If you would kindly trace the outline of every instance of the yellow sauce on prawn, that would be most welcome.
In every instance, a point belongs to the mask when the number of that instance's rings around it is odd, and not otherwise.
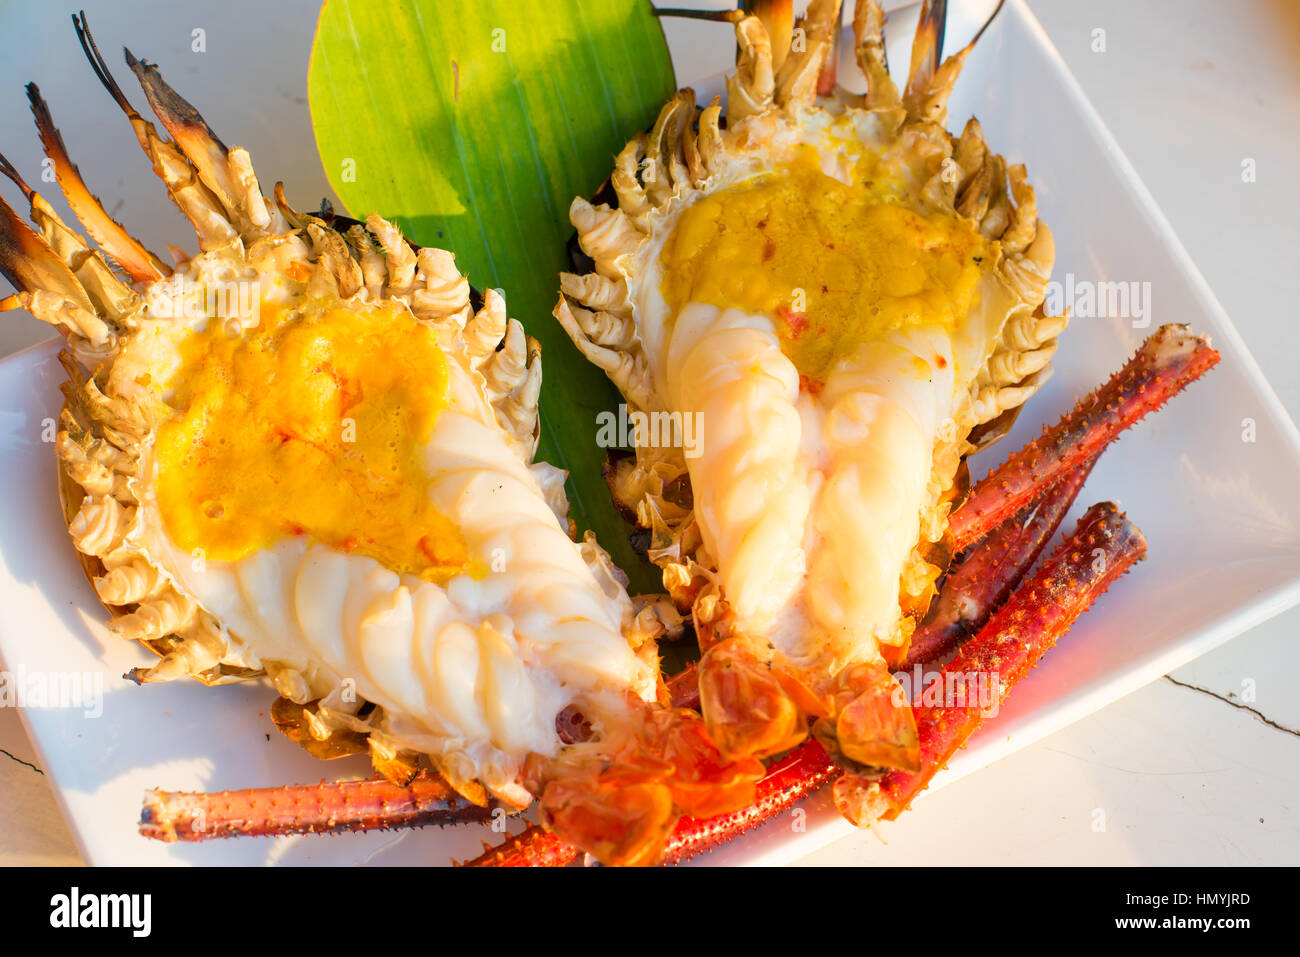
[[[945,213],[921,214],[891,201],[889,183],[860,179],[852,186],[824,173],[814,162],[802,158],[781,169],[700,199],[682,213],[662,252],[664,298],[675,314],[692,301],[772,316],[784,351],[807,381],[823,382],[836,360],[852,352],[856,344],[907,326],[935,323],[951,330],[973,308],[982,271],[991,267],[992,249],[971,223]]]
[[[306,535],[332,547],[372,557],[388,568],[441,583],[470,566],[470,558],[459,530],[429,502],[423,454],[438,415],[450,400],[447,360],[432,331],[396,305],[359,312],[339,307],[303,317],[263,303],[257,328],[234,335],[218,320],[185,341],[170,400],[179,413],[159,430],[154,450],[157,501],[169,535],[176,544],[213,560],[235,561],[291,535]]]

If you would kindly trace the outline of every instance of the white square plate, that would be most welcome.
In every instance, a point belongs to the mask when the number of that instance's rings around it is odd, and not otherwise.
[[[977,114],[992,145],[1014,162],[1025,162],[1057,244],[1056,280],[1150,284],[1148,320],[1076,317],[1061,343],[1054,380],[1028,406],[1010,437],[974,464],[978,473],[1019,445],[1121,365],[1145,335],[1163,322],[1183,322],[1212,337],[1224,360],[1207,378],[1121,440],[1093,472],[1079,503],[1116,498],[1142,527],[1150,543],[1149,559],[1117,584],[1015,692],[987,733],[980,733],[935,784],[955,780],[1084,716],[1300,601],[1300,438],[1214,297],[1022,0],[1010,0],[968,62],[949,108],[954,126]],[[260,685],[204,689],[192,683],[138,688],[118,677],[149,657],[137,646],[110,639],[101,623],[104,615],[73,554],[57,503],[53,446],[43,439],[43,422],[58,416],[62,375],[51,343],[0,362],[0,443],[6,484],[0,504],[0,659],[10,671],[102,674],[102,714],[93,718],[77,708],[26,709],[23,719],[86,861],[93,864],[438,864],[473,856],[492,834],[479,828],[168,845],[147,841],[135,832],[142,792],[149,787],[207,790],[304,782],[368,772],[364,760],[318,763],[274,731],[267,715],[274,693]],[[805,831],[769,826],[706,858],[711,863],[782,863],[805,855],[848,831],[823,799],[811,801]],[[685,28],[675,23],[670,30],[681,78],[712,76],[730,52],[713,27],[684,44]],[[952,3],[947,48],[953,50],[977,29],[988,2]],[[905,65],[914,12],[904,10],[890,23],[890,60]],[[296,157],[276,156],[277,166],[289,167]]]

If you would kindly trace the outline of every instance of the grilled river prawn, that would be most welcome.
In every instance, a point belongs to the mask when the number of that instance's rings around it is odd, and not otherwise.
[[[226,147],[152,65],[125,54],[167,136],[133,110],[86,29],[84,17],[74,18],[84,51],[101,82],[125,114],[172,199],[195,227],[202,252],[167,266],[110,218],[82,181],[35,85],[27,90],[42,140],[67,198],[99,249],[63,221],[6,160],[0,167],[28,198],[36,231],[0,200],[0,268],[19,291],[4,304],[27,309],[65,334],[66,395],[57,442],[61,486],[72,540],[110,614],[109,632],[145,643],[161,660],[128,676],[141,683],[193,677],[210,684],[266,677],[279,694],[271,715],[282,732],[321,758],[367,751],[385,783],[405,797],[384,804],[387,821],[478,820],[498,808],[514,812],[543,797],[543,813],[556,832],[624,863],[656,847],[681,813],[709,815],[746,806],[764,769],[758,761],[722,759],[693,712],[661,706],[655,638],[665,627],[653,604],[635,607],[607,556],[594,542],[570,540],[562,472],[532,460],[537,441],[538,349],[491,291],[476,309],[450,252],[413,247],[377,214],[357,225],[293,210],[277,183],[274,202],[264,197],[246,150]],[[636,840],[606,837],[601,812],[637,823]],[[184,837],[157,806],[145,815],[157,837]],[[381,789],[371,783],[336,786],[340,802]]]
[[[689,89],[666,104],[650,134],[629,142],[611,178],[616,206],[575,200],[570,215],[593,271],[564,276],[556,316],[580,348],[604,369],[637,411],[693,418],[698,449],[638,441],[635,458],[619,462],[610,479],[614,495],[651,533],[650,557],[663,569],[665,588],[692,615],[701,641],[700,703],[708,731],[726,755],[764,758],[786,751],[811,732],[836,755],[864,767],[918,770],[920,747],[910,707],[899,705],[890,669],[904,661],[917,623],[926,615],[953,552],[948,516],[963,498],[963,459],[1004,432],[1025,400],[1043,384],[1066,319],[1043,312],[1054,247],[1022,166],[1010,166],[988,146],[973,118],[958,137],[947,133],[945,103],[971,46],[938,64],[936,4],[922,12],[907,88],[900,94],[883,65],[882,13],[875,2],[858,2],[854,22],[858,61],[869,83],[866,97],[818,97],[818,78],[840,27],[839,0],[814,0],[801,24],[805,43],[776,66],[778,22],[752,15],[735,18],[740,61],[728,84],[726,124],[716,103],[700,111]]]
[[[1068,315],[1050,316],[1043,307],[1055,250],[1025,170],[990,149],[974,117],[955,136],[946,130],[946,102],[979,35],[953,56],[941,59],[945,3],[927,1],[921,9],[906,87],[896,88],[884,61],[883,14],[876,0],[857,0],[853,18],[856,60],[867,81],[866,96],[853,96],[826,82],[826,66],[840,33],[840,0],[812,0],[792,48],[788,3],[755,3],[733,15],[739,63],[727,82],[728,104],[699,108],[692,90],[682,90],[664,107],[651,131],[628,142],[598,203],[576,198],[570,211],[587,268],[564,276],[556,316],[577,346],[609,375],[635,413],[650,421],[691,422],[692,445],[669,443],[651,428],[635,433],[635,457],[613,460],[607,475],[614,498],[651,534],[648,555],[662,569],[665,588],[695,625],[702,655],[695,677],[705,727],[726,756],[771,758],[812,737],[838,764],[864,779],[932,773],[933,756],[892,670],[949,651],[975,628],[967,609],[1004,602],[1014,581],[1002,582],[980,603],[973,589],[998,580],[998,564],[1024,573],[1069,507],[1092,459],[1075,456],[1069,482],[1037,508],[1049,485],[1043,475],[1019,476],[1030,496],[984,493],[967,502],[964,459],[1004,435],[1027,399],[1045,383]],[[1143,351],[1153,368],[1191,357],[1199,375],[1214,352],[1179,329],[1166,329]],[[1004,520],[1000,536],[949,573],[952,556]],[[846,784],[835,792],[847,817],[865,818]]]

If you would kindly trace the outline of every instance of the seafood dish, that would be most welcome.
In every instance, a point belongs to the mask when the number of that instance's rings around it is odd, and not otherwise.
[[[17,290],[0,309],[25,309],[62,333],[67,380],[55,447],[67,530],[116,637],[140,642],[158,657],[131,681],[265,682],[275,728],[318,759],[368,755],[374,778],[210,793],[149,791],[139,831],[164,842],[496,821],[532,809],[534,822],[471,862],[479,865],[676,864],[743,834],[827,785],[845,818],[864,828],[900,814],[1082,612],[1146,553],[1141,530],[1110,501],[1092,505],[1056,548],[1047,548],[1106,446],[1219,361],[1208,340],[1179,324],[1158,328],[1125,366],[1040,437],[973,484],[967,460],[1004,438],[1069,346],[1068,318],[1046,305],[1055,251],[1026,167],[998,154],[974,117],[950,133],[946,103],[976,42],[942,57],[944,3],[923,4],[906,81],[896,85],[884,58],[884,14],[876,0],[854,3],[851,38],[867,93],[851,94],[835,82],[841,0],[813,0],[798,22],[763,2],[717,15],[733,24],[739,53],[724,101],[702,104],[685,88],[620,152],[601,192],[572,201],[573,270],[558,276],[555,315],[510,318],[499,293],[474,289],[449,250],[413,245],[378,211],[298,211],[279,182],[267,195],[244,148],[228,147],[150,62],[125,56],[160,127],[134,109],[80,15],[73,20],[87,59],[199,241],[197,255],[156,256],[110,217],[73,162],[38,87],[27,90],[44,149],[82,236],[1,156],[0,169],[26,199],[34,228],[0,199],[0,270]],[[557,321],[587,359],[605,371],[635,415],[691,428],[690,446],[637,429],[633,451],[610,454],[606,482],[662,576],[662,594],[637,595],[595,538],[570,520],[562,470],[536,460],[543,357],[526,324]],[[674,675],[661,673],[660,642],[695,640],[700,660]],[[903,679],[918,664],[940,669],[934,698]]]

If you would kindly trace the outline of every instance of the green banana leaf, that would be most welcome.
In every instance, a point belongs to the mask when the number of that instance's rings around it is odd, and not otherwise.
[[[613,157],[637,131],[648,128],[676,86],[666,42],[648,0],[326,0],[317,29],[309,72],[309,98],[316,140],[327,176],[352,216],[380,212],[417,243],[450,249],[474,286],[503,290],[509,310],[543,346],[540,457],[568,471],[572,515],[580,529],[591,529],[632,579],[633,592],[662,590],[658,575],[628,544],[629,525],[616,513],[600,472],[606,451],[596,446],[596,415],[621,401],[606,376],[582,357],[550,314],[558,298],[558,273],[567,268],[568,208],[575,195],[593,195],[612,169]]]

